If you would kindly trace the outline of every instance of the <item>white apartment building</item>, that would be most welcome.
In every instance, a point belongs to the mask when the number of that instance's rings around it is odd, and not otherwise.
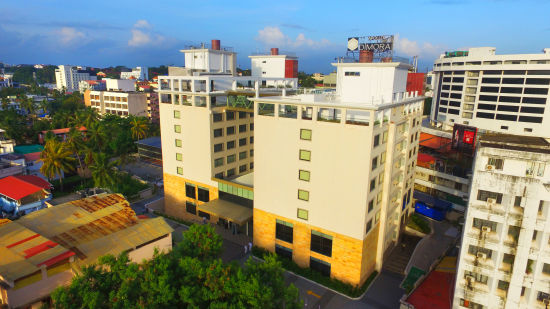
[[[309,267],[329,276],[354,285],[361,285],[375,269],[380,271],[386,255],[396,243],[408,216],[413,212],[412,197],[414,182],[414,170],[418,148],[420,125],[424,97],[406,92],[407,73],[411,66],[404,63],[336,63],[337,80],[335,92],[315,91],[291,96],[253,98],[255,118],[254,244],[293,260],[302,267]]]
[[[475,159],[469,204],[467,209],[456,281],[453,308],[474,308],[478,309],[493,308],[548,308],[550,293],[550,145],[546,138],[500,134],[486,134],[480,138]]]
[[[100,115],[111,114],[122,116],[126,116],[131,115],[143,117],[148,117],[148,113],[147,94],[139,92],[126,92],[104,91],[91,91],[87,90],[84,95],[85,104],[97,110]]]
[[[148,68],[146,67],[136,67],[127,72],[121,72],[120,74],[120,78],[123,79],[128,79],[141,80],[143,81],[148,80]]]
[[[106,86],[106,90],[109,91],[128,91],[126,92],[136,91],[135,80],[129,79],[113,79],[105,78]]]
[[[297,79],[275,78],[266,78],[254,76],[235,77],[235,65],[236,53],[220,46],[218,41],[214,40],[211,48],[194,48],[182,50],[185,55],[185,67],[169,67],[169,76],[158,76],[159,107],[160,113],[165,199],[165,210],[169,215],[190,220],[201,220],[205,218],[214,223],[219,223],[246,233],[251,233],[253,186],[251,170],[254,171],[254,124],[253,105],[250,98],[296,91]],[[263,81],[269,81],[280,87],[272,88],[262,87]]]
[[[433,100],[431,114],[431,119],[442,125],[444,129],[450,129],[455,123],[473,126],[483,131],[532,136],[550,137],[550,111],[548,107],[550,80],[550,48],[545,48],[542,54],[519,54],[497,55],[493,47],[480,47],[462,51],[452,52],[442,55],[435,61],[433,70],[434,76]]]
[[[65,91],[70,92],[79,91],[79,85],[80,81],[91,80],[96,80],[97,78],[96,76],[90,75],[90,73],[78,69],[77,67],[65,65],[60,65],[55,71],[56,83],[58,91],[59,90],[65,89]]]
[[[289,55],[279,54],[279,48],[271,48],[270,54],[255,54],[248,57],[251,59],[251,75],[266,78],[298,78],[298,58],[293,55]]]

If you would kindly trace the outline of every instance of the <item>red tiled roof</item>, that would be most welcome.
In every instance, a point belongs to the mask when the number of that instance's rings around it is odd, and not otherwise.
[[[61,128],[63,129],[46,130],[41,132],[44,134],[45,134],[49,131],[57,135],[58,134],[65,134],[69,132],[71,128]],[[86,128],[83,126],[78,129],[80,131],[86,131]]]
[[[52,185],[37,176],[27,175],[21,175],[19,176],[10,176],[0,179],[0,193],[15,200],[20,200],[20,199],[29,195],[45,189],[45,184],[48,184],[48,190]]]
[[[51,189],[52,185],[52,184],[45,180],[37,176],[29,175],[16,175],[18,176],[13,176],[19,179],[37,186],[47,190]]]
[[[33,152],[35,153],[30,153],[24,154],[25,160],[28,161],[36,161],[40,158],[41,152]]]

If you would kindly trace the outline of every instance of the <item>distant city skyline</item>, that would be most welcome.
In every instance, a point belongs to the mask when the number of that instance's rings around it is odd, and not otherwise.
[[[274,47],[293,52],[299,57],[300,71],[329,73],[334,69],[330,64],[337,57],[346,55],[346,37],[385,34],[396,34],[395,55],[405,57],[419,56],[419,71],[425,72],[442,52],[481,46],[496,46],[498,54],[515,53],[538,53],[545,47],[550,47],[550,26],[546,15],[550,8],[550,3],[539,0],[522,1],[496,0],[465,1],[441,0],[379,2],[347,2],[343,4],[325,1],[307,1],[298,3],[287,1],[272,3],[248,2],[228,3],[224,1],[160,3],[156,5],[143,1],[115,1],[73,2],[54,0],[48,1],[4,2],[0,5],[0,34],[3,44],[0,54],[0,61],[12,64],[69,64],[102,67],[121,65],[133,66],[183,65],[183,55],[178,51],[190,44],[209,43],[211,39],[220,39],[223,46],[231,46],[238,54],[237,64],[244,70],[250,67],[249,55],[254,52],[262,52]]]

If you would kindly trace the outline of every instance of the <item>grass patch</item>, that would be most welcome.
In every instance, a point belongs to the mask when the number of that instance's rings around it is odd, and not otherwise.
[[[190,226],[196,223],[189,221],[188,221],[178,218],[171,216],[161,212],[155,210],[154,212],[153,210],[153,214],[163,217],[187,226]]]
[[[316,271],[309,268],[303,268],[299,266],[293,261],[289,259],[277,256],[277,258],[282,264],[283,268],[296,274],[304,277],[351,297],[357,297],[363,294],[372,282],[378,273],[376,270],[370,275],[362,286],[358,287],[352,285],[333,278],[328,277]],[[257,257],[263,259],[265,255],[274,254],[262,248],[254,246],[252,249],[252,254]]]
[[[415,230],[425,234],[429,234],[431,232],[431,228],[429,223],[426,219],[415,213],[413,213],[410,217],[409,221],[407,224],[407,226]]]
[[[66,177],[62,180],[63,186],[63,190],[61,190],[61,185],[59,179],[57,180],[51,181],[52,185],[54,186],[54,190],[52,192],[53,198],[62,197],[81,189],[89,187],[93,185],[93,181],[91,179],[87,179],[83,178],[78,175],[74,175]]]
[[[141,191],[148,188],[148,185],[137,180],[132,178],[129,174],[122,173],[118,173],[115,177],[115,183],[108,188],[113,192],[120,193],[127,197],[132,197],[136,195]]]

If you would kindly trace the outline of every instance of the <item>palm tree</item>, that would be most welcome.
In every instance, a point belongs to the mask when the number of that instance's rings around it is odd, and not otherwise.
[[[82,161],[80,157],[80,153],[81,153],[84,146],[84,142],[82,134],[82,132],[74,127],[71,127],[66,137],[65,143],[69,150],[73,151],[72,152],[76,157],[78,161],[80,170],[83,171],[83,166]]]
[[[116,160],[110,161],[109,157],[104,153],[93,153],[93,162],[90,166],[91,171],[93,180],[96,187],[100,187],[107,188],[115,183],[115,175],[116,173],[115,168],[117,164]]]
[[[100,122],[95,122],[90,125],[87,129],[87,133],[88,143],[93,149],[102,149],[103,146],[107,139],[107,134],[104,125]]]
[[[40,106],[42,109],[44,114],[47,113],[48,106],[49,104],[47,100],[45,99],[44,99],[40,102]]]
[[[75,159],[70,151],[65,144],[60,142],[55,139],[51,139],[46,142],[44,149],[41,153],[39,161],[40,161],[44,164],[40,168],[40,172],[46,176],[50,181],[58,175],[60,176],[60,188],[62,192],[63,190],[62,174],[65,172],[74,171],[74,164]]]
[[[33,114],[35,110],[34,102],[33,99],[30,98],[25,95],[24,95],[20,97],[20,106],[25,109],[28,113],[29,114]]]
[[[130,123],[131,127],[132,137],[134,140],[138,140],[146,137],[147,129],[148,131],[148,126],[147,122],[144,118],[138,117],[133,117]]]
[[[7,97],[3,97],[1,101],[2,109],[3,111],[7,110],[9,105],[10,101]]]

